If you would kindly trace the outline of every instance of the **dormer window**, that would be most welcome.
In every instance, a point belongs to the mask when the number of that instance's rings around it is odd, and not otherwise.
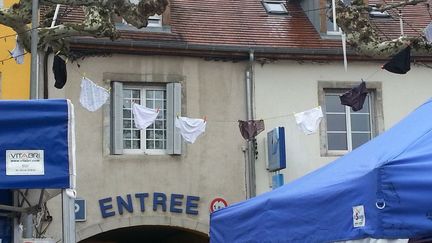
[[[171,33],[170,20],[170,6],[168,5],[163,13],[159,15],[157,14],[148,17],[147,22],[147,27],[138,29],[134,26],[130,24],[124,19],[120,16],[116,15],[112,16],[115,26],[117,30],[128,31],[141,32],[156,32],[160,33],[162,32],[167,33]],[[128,0],[133,4],[139,4],[140,0]]]
[[[148,23],[147,27],[161,27],[162,25],[162,17],[163,16],[155,14],[157,15],[150,16],[148,19]]]
[[[271,1],[263,0],[262,3],[265,8],[266,12],[270,14],[287,14],[288,12],[284,5],[284,1]]]
[[[337,24],[332,20],[333,19],[327,18],[327,35],[341,35],[341,30],[339,26],[337,26]],[[335,13],[330,4],[327,4],[327,12],[331,11],[333,18],[335,18],[336,17],[336,13]]]
[[[335,25],[333,21],[329,20],[327,22],[327,35],[341,35],[342,33],[342,32],[339,26]]]
[[[153,15],[148,18],[148,22],[147,27],[162,27],[162,16],[160,15]],[[130,25],[123,19],[122,18],[122,23],[126,25]]]
[[[160,15],[155,14],[155,15],[149,17],[148,19],[148,23],[147,27],[162,27],[162,16]],[[138,4],[140,0],[128,0],[131,2],[129,3]],[[126,25],[129,25],[123,18],[121,22],[122,23]]]
[[[372,10],[369,12],[369,16],[371,17],[378,18],[385,18],[390,17],[389,13],[386,11],[383,12],[379,11],[378,7],[375,6],[377,5],[369,5],[369,8],[370,6]]]

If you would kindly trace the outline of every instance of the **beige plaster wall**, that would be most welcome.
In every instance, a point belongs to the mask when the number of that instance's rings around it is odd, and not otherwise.
[[[344,70],[342,62],[332,63],[299,62],[291,61],[282,61],[271,64],[255,65],[255,98],[256,118],[265,120],[266,130],[257,137],[259,157],[256,164],[257,186],[257,194],[271,190],[271,173],[266,171],[267,156],[266,143],[265,139],[267,132],[276,127],[285,126],[286,144],[287,166],[282,172],[287,183],[308,173],[332,161],[338,157],[322,157],[320,153],[320,141],[319,132],[311,135],[306,135],[298,129],[293,114],[318,106],[318,81],[350,82],[359,83],[363,77],[366,82],[374,82],[381,83],[383,104],[384,129],[388,129],[414,109],[432,96],[432,83],[430,79],[431,69],[412,64],[411,71],[404,75],[393,74],[379,68],[384,63],[376,62],[348,62],[348,73]]]
[[[208,233],[210,201],[217,197],[224,197],[230,204],[245,199],[244,156],[241,148],[246,144],[239,133],[237,119],[245,119],[245,102],[244,77],[245,63],[217,62],[194,58],[123,55],[114,55],[110,57],[94,57],[79,61],[80,68],[74,63],[68,63],[68,82],[62,90],[55,90],[53,77],[50,72],[50,98],[69,98],[75,106],[77,158],[77,189],[78,197],[87,200],[87,221],[76,224],[78,241],[102,232],[121,227],[136,225],[173,225]],[[95,112],[86,111],[79,103],[81,75],[84,75],[102,87],[109,88],[109,83],[116,74],[134,79],[140,77],[141,81],[175,78],[181,79],[183,90],[183,115],[194,118],[201,118],[207,115],[208,122],[206,131],[194,144],[184,145],[185,153],[181,156],[159,155],[109,155],[109,104]],[[152,192],[162,192],[168,196],[173,193],[200,197],[198,210],[199,214],[195,216],[182,213],[175,213],[158,211],[154,212],[152,208]],[[120,195],[125,200],[127,194],[131,194],[134,206],[134,213],[125,212],[122,216],[118,213],[115,197]],[[117,215],[104,219],[101,215],[98,199],[112,197],[114,210]],[[49,234],[59,240],[61,229],[58,206],[53,199],[51,204],[56,222],[50,228]],[[138,199],[134,197],[134,193],[149,193],[150,197],[146,199],[146,211],[141,213]],[[182,209],[186,203],[184,198]]]

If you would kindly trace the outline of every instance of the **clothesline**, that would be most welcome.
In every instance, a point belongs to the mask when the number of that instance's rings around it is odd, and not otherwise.
[[[6,40],[6,38],[13,37],[17,36],[17,35],[25,33],[31,31],[35,29],[38,29],[39,27],[40,26],[33,28],[31,28],[29,29],[21,32],[7,35],[3,36],[0,36],[0,39],[2,39]]]
[[[8,61],[15,58],[23,56],[29,53],[27,52],[24,53],[19,55],[18,55],[15,57],[10,56],[10,57],[0,60],[0,62],[3,66],[4,64],[4,62]]]
[[[414,62],[414,65],[417,65],[422,66],[427,68],[432,69],[432,66],[422,62]]]
[[[420,32],[413,26],[408,22],[402,18],[401,18],[403,23],[407,24],[410,28],[420,36],[422,36],[422,33]],[[397,11],[401,12],[402,11],[398,8],[394,9],[389,9],[394,12]],[[430,18],[431,16],[431,20],[432,20],[432,16],[428,7],[428,11]],[[398,20],[390,14],[388,15],[394,20]],[[389,3],[385,0],[383,1],[385,2],[383,3],[387,4]],[[395,13],[398,15],[401,13]]]
[[[276,115],[277,116],[265,117],[258,118],[255,120],[263,120],[263,121],[276,119],[281,118],[294,117],[296,113],[297,112],[289,112],[291,113]],[[203,116],[205,117],[204,120],[211,123],[213,122],[218,123],[238,123],[239,120],[215,120],[210,118],[210,120],[207,116]],[[82,73],[76,69],[72,66],[70,66],[73,71],[79,74],[84,78],[87,79],[85,73]],[[366,80],[370,78],[376,74],[381,68],[376,69],[374,72],[367,76]],[[109,89],[107,90],[101,87],[100,87],[108,92],[110,91]],[[180,116],[178,113],[177,116]],[[364,81],[363,78],[362,81]]]
[[[324,117],[321,106],[319,106],[301,112],[275,116],[257,120],[248,120],[226,121],[207,119],[207,115],[202,119],[183,117],[178,114],[175,120],[175,126],[180,132],[185,141],[189,143],[194,143],[196,138],[205,131],[207,121],[211,122],[238,123],[242,136],[247,140],[254,138],[259,133],[265,130],[264,125],[265,120],[294,116],[296,125],[307,135],[315,133],[319,127],[321,121]],[[94,112],[103,106],[109,98],[109,91],[99,86],[87,78],[83,75],[81,83],[81,91],[79,100],[82,106],[88,110]],[[133,116],[135,123],[135,127],[141,130],[145,130],[149,126],[154,123],[159,115],[160,110],[144,106],[133,102],[132,109]],[[354,111],[361,110],[363,106],[367,92],[365,83],[363,80],[360,85],[354,87],[340,96],[342,105],[350,106]]]
[[[267,117],[259,117],[253,120],[261,120],[265,121],[270,120],[281,118],[294,117],[296,113],[297,112],[291,112],[293,113],[279,115],[275,116]],[[228,123],[238,123],[238,121],[242,119],[235,120],[217,120],[209,119],[207,115],[207,121],[211,123],[211,122]]]
[[[361,80],[367,83],[368,81],[366,80],[369,80],[376,74],[383,69],[380,67],[378,68],[376,69],[378,70],[376,70],[372,73],[368,75],[365,79],[363,79]]]
[[[85,72],[81,72],[78,70],[72,65],[68,66],[71,67],[71,70],[78,74],[83,78],[89,78],[88,77]],[[112,88],[108,88],[107,91],[110,92],[110,89]],[[92,80],[94,79],[90,79],[90,78],[88,79]],[[67,64],[67,59],[66,62]]]
[[[295,113],[295,112],[290,113],[292,114],[286,114],[269,117],[261,118],[257,118],[254,120],[265,120],[263,121],[275,119],[279,118],[294,117]],[[209,119],[207,115],[207,121],[211,123],[211,122],[226,123],[238,123],[239,120],[241,120],[242,119],[233,120],[217,120]]]

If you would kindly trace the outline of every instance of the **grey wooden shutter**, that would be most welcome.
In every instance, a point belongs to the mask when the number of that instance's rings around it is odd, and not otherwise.
[[[111,112],[111,154],[123,154],[123,96],[123,84],[120,82],[113,82],[112,84],[111,103],[112,101]]]
[[[182,153],[181,135],[175,127],[175,123],[174,122],[177,115],[181,115],[181,83],[169,83],[166,85],[167,95],[167,154],[178,155]]]

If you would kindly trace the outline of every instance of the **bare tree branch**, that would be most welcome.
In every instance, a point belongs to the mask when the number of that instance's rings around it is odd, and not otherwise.
[[[395,54],[410,45],[413,49],[413,53],[420,55],[432,55],[432,46],[423,36],[413,37],[404,36],[388,41],[383,41],[372,26],[367,16],[368,16],[367,10],[371,8],[363,5],[362,1],[354,1],[351,6],[345,4],[341,1],[337,1],[336,8],[337,17],[336,18],[338,25],[347,36],[347,42],[355,49],[358,54],[374,57],[387,57]],[[404,2],[380,7],[380,11],[384,11],[395,8],[407,5],[413,5],[426,1],[424,0],[408,0]]]
[[[108,37],[112,39],[118,38],[119,34],[115,28],[115,23],[113,17],[117,15],[123,18],[130,24],[138,28],[142,28],[147,26],[149,17],[156,14],[162,14],[168,4],[168,0],[140,0],[138,4],[134,4],[127,0],[41,0],[41,4],[52,6],[59,4],[71,6],[80,6],[84,8],[85,14],[85,20],[79,24],[64,24],[53,27],[42,27],[38,28],[39,34],[39,49],[43,49],[47,46],[51,46],[56,52],[59,51],[64,55],[68,55],[69,51],[67,39],[70,37],[79,36]],[[31,0],[22,0],[8,9],[0,9],[0,24],[8,26],[15,30],[19,36],[18,40],[24,46],[27,51],[30,51],[30,35],[28,26],[31,22],[32,3]]]
[[[409,5],[417,5],[419,3],[427,2],[427,0],[405,0],[407,1],[403,1],[399,3],[398,3],[383,5],[379,7],[379,11],[384,12],[384,11],[392,9]]]
[[[41,28],[39,31],[39,44],[40,48],[47,46],[51,46],[55,52],[59,51],[66,55],[69,52],[68,45],[64,40],[69,37],[74,36],[83,36],[104,37],[108,37],[114,39],[118,37],[118,33],[110,19],[111,12],[105,9],[93,6],[85,8],[85,12],[86,16],[85,21],[81,24],[66,24],[58,25],[54,27]]]
[[[59,4],[70,6],[82,6],[85,11],[85,20],[79,24],[64,24],[53,27],[39,27],[40,42],[39,49],[50,46],[56,51],[60,51],[65,55],[69,54],[67,38],[77,36],[108,37],[115,40],[119,35],[115,28],[113,16],[118,15],[130,24],[138,28],[147,27],[149,15],[162,14],[168,4],[168,0],[140,0],[138,4],[134,4],[127,0],[41,0],[42,4],[53,6]],[[414,53],[421,55],[432,55],[432,45],[422,36],[414,37],[402,36],[396,39],[388,41],[383,41],[370,23],[368,16],[371,7],[363,4],[362,0],[353,0],[351,5],[344,5],[342,1],[337,1],[336,8],[336,20],[338,25],[347,36],[348,43],[361,55],[377,57],[385,57],[393,55],[409,45],[412,47]],[[31,21],[31,0],[22,0],[8,9],[0,9],[0,24],[8,26],[15,30],[19,35],[18,39],[29,52],[30,50],[30,40],[29,25]],[[405,0],[401,2],[377,6],[380,12],[409,5],[415,5],[426,2],[428,0]]]

